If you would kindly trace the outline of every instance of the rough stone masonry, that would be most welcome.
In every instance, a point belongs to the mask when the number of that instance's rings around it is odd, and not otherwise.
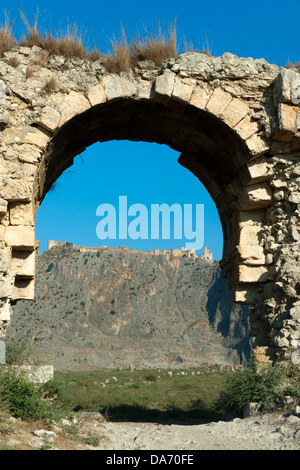
[[[253,339],[253,351],[259,361],[287,361],[300,346],[300,253],[299,249],[300,231],[299,219],[300,201],[300,118],[299,103],[300,75],[299,70],[280,68],[261,59],[239,58],[229,53],[216,58],[191,51],[166,61],[158,68],[150,61],[139,62],[131,73],[109,74],[105,67],[105,58],[94,62],[77,58],[71,59],[50,55],[41,48],[19,46],[0,59],[1,129],[0,158],[0,216],[0,331],[3,338],[11,315],[11,305],[19,299],[34,299],[35,262],[38,243],[35,239],[35,214],[45,195],[62,172],[72,164],[74,157],[96,141],[131,140],[163,143],[180,152],[179,162],[195,174],[211,194],[219,212],[224,234],[222,270],[234,292],[234,301],[252,305],[250,322]]]

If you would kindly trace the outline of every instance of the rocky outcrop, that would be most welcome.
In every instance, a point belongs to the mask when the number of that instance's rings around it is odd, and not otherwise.
[[[218,262],[194,256],[157,255],[124,248],[100,248],[85,252],[76,247],[64,246],[56,246],[38,256],[36,299],[32,301],[20,301],[15,306],[11,324],[7,332],[7,338],[25,339],[34,344],[42,356],[51,360],[56,369],[168,367],[189,367],[210,364],[238,365],[248,360],[250,354],[248,321],[249,309],[232,303],[232,294],[227,285],[227,281],[222,277]]]

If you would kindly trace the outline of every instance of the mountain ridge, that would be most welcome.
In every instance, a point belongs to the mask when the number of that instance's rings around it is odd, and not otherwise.
[[[206,364],[221,364],[233,366],[248,362],[250,355],[250,345],[248,320],[249,312],[248,307],[233,304],[226,280],[222,278],[219,263],[203,256],[187,255],[179,250],[163,254],[158,253],[140,252],[123,247],[119,248],[96,247],[92,249],[67,245],[55,245],[37,257],[36,297],[34,301],[20,301],[15,305],[11,323],[7,331],[7,339],[24,339],[33,344],[41,357],[52,362],[57,370],[108,368],[161,368],[196,367]]]

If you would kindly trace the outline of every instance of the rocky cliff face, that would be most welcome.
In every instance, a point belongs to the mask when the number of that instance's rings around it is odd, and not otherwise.
[[[15,305],[11,324],[7,332],[7,339],[25,339],[34,344],[42,356],[53,363],[56,369],[75,369],[133,367],[186,367],[199,366],[205,363],[235,365],[246,361],[250,356],[248,318],[249,314],[248,308],[233,304],[226,280],[222,278],[218,262],[195,257],[155,255],[124,248],[109,249],[102,247],[95,252],[81,252],[77,247],[62,247],[56,246],[38,256],[36,286],[36,297],[34,301],[20,301]]]

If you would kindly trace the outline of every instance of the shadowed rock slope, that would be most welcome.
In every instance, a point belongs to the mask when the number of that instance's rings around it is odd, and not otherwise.
[[[246,361],[250,356],[248,319],[249,312],[247,307],[233,304],[226,280],[222,278],[218,262],[195,257],[149,254],[125,248],[110,248],[100,247],[94,252],[83,252],[77,247],[54,247],[38,256],[35,301],[20,301],[15,305],[11,324],[7,332],[7,339],[25,339],[32,343],[43,358],[51,362],[57,370],[72,369],[118,368],[189,367],[211,364],[237,365]]]

